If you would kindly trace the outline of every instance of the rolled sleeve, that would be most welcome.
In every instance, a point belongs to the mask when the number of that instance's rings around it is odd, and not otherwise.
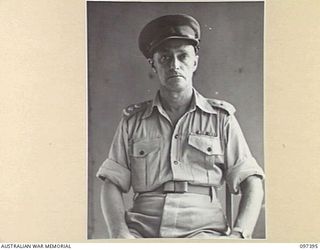
[[[100,167],[96,175],[99,178],[103,180],[107,179],[116,185],[124,192],[128,192],[130,188],[130,172],[127,168],[122,166],[114,161],[110,159],[106,159]]]
[[[264,179],[264,172],[255,159],[251,154],[250,150],[244,137],[240,127],[234,115],[231,115],[226,118],[225,123],[224,131],[225,135],[225,148],[226,171],[226,181],[230,191],[235,194],[238,194],[239,192],[240,183],[250,176],[254,175],[258,176],[262,179]]]
[[[128,140],[126,120],[122,118],[117,129],[112,142],[109,153],[108,157],[103,163],[100,167],[96,175],[99,179],[103,180],[107,179],[118,187],[124,192],[128,192],[130,188],[131,184],[131,171],[129,167],[130,163],[129,164],[128,149]]]
[[[240,163],[229,170],[226,176],[226,181],[230,191],[231,192],[235,194],[239,193],[239,189],[240,183],[248,177],[254,175],[256,175],[263,179],[264,179],[264,174],[261,168],[253,157],[249,157]]]

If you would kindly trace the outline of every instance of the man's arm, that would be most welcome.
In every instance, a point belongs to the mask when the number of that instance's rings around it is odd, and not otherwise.
[[[106,179],[103,184],[101,190],[101,205],[104,218],[108,228],[111,234],[109,238],[127,238],[125,239],[135,238],[130,233],[128,229],[127,225],[125,221],[125,212],[122,194],[118,187],[111,182]]]
[[[242,195],[239,206],[239,210],[237,218],[235,222],[234,230],[231,235],[234,236],[240,236],[239,233],[240,232],[246,237],[251,237],[253,231],[257,221],[259,215],[264,194],[262,184],[261,178],[253,175],[246,178],[240,185]]]
[[[224,117],[223,127],[225,142],[225,146],[226,152],[225,157],[227,168],[226,179],[230,192],[236,194],[241,190],[242,195],[239,206],[239,210],[231,236],[241,238],[241,235],[246,238],[250,238],[253,231],[259,215],[263,198],[263,188],[262,181],[264,178],[264,174],[262,168],[258,165],[257,161],[253,158],[238,122],[234,115],[232,114]]]

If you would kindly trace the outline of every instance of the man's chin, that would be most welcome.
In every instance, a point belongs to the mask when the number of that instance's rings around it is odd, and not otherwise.
[[[172,87],[183,87],[187,85],[185,79],[181,77],[173,77],[175,78],[170,78],[166,81],[166,85]]]
[[[172,91],[180,91],[184,90],[187,86],[186,86],[185,82],[180,82],[176,81],[178,82],[169,82],[166,84],[166,88]]]

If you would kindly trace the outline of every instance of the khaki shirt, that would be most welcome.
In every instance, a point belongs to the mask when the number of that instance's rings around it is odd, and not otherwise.
[[[241,181],[252,175],[257,175],[263,178],[265,174],[252,156],[238,123],[234,115],[235,110],[232,105],[226,102],[205,98],[194,89],[192,101],[189,109],[174,126],[160,103],[159,92],[154,100],[132,105],[125,109],[111,146],[108,158],[103,163],[97,173],[98,177],[108,179],[115,184],[124,192],[128,192],[131,186],[136,193],[151,191],[170,180],[185,181],[198,185],[219,187],[226,181],[231,193],[238,193]]]

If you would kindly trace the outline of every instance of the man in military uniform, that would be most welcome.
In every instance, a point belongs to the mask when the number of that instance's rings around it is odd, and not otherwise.
[[[251,154],[234,114],[235,108],[227,102],[205,98],[193,88],[193,75],[197,68],[200,37],[200,25],[193,17],[186,15],[166,15],[153,20],[144,27],[139,36],[139,48],[157,75],[160,83],[159,90],[153,100],[129,106],[123,111],[123,115],[114,137],[108,157],[99,169],[97,176],[104,181],[101,192],[101,203],[104,216],[112,238],[221,238],[225,237],[240,238],[250,238],[259,214],[263,197],[262,179],[265,175]],[[242,193],[239,209],[233,230],[230,230],[220,203],[216,196],[216,191],[225,181],[231,193]],[[133,207],[126,212],[124,208],[122,193],[129,191],[131,186],[135,194]]]

